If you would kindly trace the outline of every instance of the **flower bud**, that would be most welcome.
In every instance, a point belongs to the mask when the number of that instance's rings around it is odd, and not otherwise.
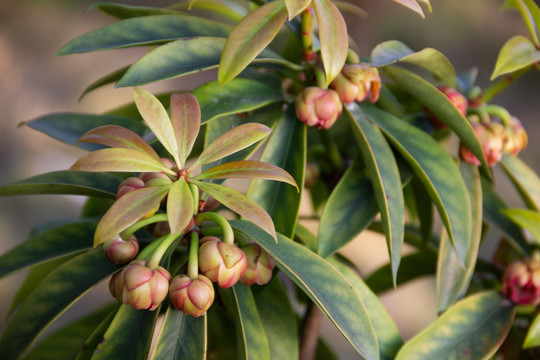
[[[540,301],[540,261],[533,259],[525,260],[517,261],[509,265],[505,272],[503,277],[502,292],[507,297],[513,302],[517,304],[528,305],[537,305]]]
[[[113,274],[109,282],[109,290],[111,294],[117,301],[121,303],[122,301],[122,297],[124,286],[124,269],[123,269]]]
[[[129,241],[125,241],[119,236],[121,235],[117,235],[104,243],[104,250],[107,257],[110,261],[116,264],[124,264],[134,259],[137,254],[139,249],[139,245],[136,237],[132,235]]]
[[[457,109],[464,117],[467,113],[468,105],[468,101],[466,97],[456,90],[451,87],[442,85],[437,88],[447,96],[450,101]]]
[[[381,86],[381,80],[377,69],[366,63],[359,64],[348,64],[344,66],[340,74],[332,82],[330,86],[337,91],[341,100],[345,103],[350,103],[354,101],[362,102],[369,96],[370,102],[375,103],[379,97]]]
[[[504,151],[509,153],[513,155],[516,155],[523,149],[527,146],[528,139],[527,134],[520,121],[515,117],[511,117],[511,123],[505,127],[505,132]]]
[[[297,117],[303,122],[310,126],[327,129],[331,127],[339,117],[342,111],[342,105],[338,93],[333,90],[314,87],[308,87],[301,92],[296,98],[295,107]]]
[[[118,187],[117,192],[116,198],[118,199],[129,192],[145,187],[144,181],[139,178],[135,177],[130,177],[120,183]]]
[[[199,251],[199,268],[202,274],[209,278],[212,282],[218,282],[219,286],[223,288],[228,288],[236,284],[246,271],[247,265],[247,258],[240,248],[233,244],[228,244],[215,237],[208,236],[201,239]]]
[[[275,265],[275,259],[271,256],[257,244],[252,244],[242,248],[242,250],[246,256],[248,265],[245,274],[240,280],[241,283],[249,286],[254,284],[263,285],[269,282],[272,277],[272,271]]]
[[[170,299],[172,303],[176,308],[193,317],[198,317],[205,314],[212,304],[214,300],[215,293],[212,283],[207,277],[200,275],[196,278],[192,279],[186,275],[180,275],[172,279],[169,290]]]
[[[160,265],[156,269],[152,269],[146,266],[144,260],[135,260],[127,266],[123,272],[123,276],[124,284],[122,296],[123,303],[131,306],[136,309],[146,309],[155,310],[167,295],[169,287],[170,273]]]
[[[501,160],[503,149],[504,129],[501,124],[495,123],[471,123],[472,126],[482,146],[485,157],[489,166],[492,167]],[[462,144],[460,146],[460,155],[463,160],[471,164],[480,165],[480,161],[473,155],[471,151]]]

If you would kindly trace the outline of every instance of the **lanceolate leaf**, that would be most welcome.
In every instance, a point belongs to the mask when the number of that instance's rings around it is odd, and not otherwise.
[[[157,44],[177,39],[198,36],[206,36],[227,37],[231,26],[191,15],[154,15],[126,19],[90,32],[76,38],[67,43],[57,54],[62,55],[135,46]]]
[[[422,9],[417,0],[394,0],[394,1],[403,5],[407,7],[420,15],[420,16],[425,17]]]
[[[492,80],[499,76],[517,71],[537,62],[540,61],[540,52],[530,40],[523,36],[517,35],[507,41],[500,51],[493,73],[491,77]]]
[[[331,0],[313,0],[312,2],[316,16],[319,29],[319,37],[321,49],[321,54],[326,76],[326,84],[328,85],[341,71],[346,59],[349,46],[348,43],[348,34],[345,22],[340,12]]]
[[[175,15],[182,14],[181,12],[167,8],[159,8],[143,6],[132,6],[120,4],[110,3],[98,3],[90,6],[88,10],[96,8],[108,15],[121,19],[126,19],[134,17],[154,15]]]
[[[213,197],[219,202],[246,219],[252,222],[269,234],[277,241],[275,229],[272,219],[265,210],[252,200],[245,195],[237,191],[225,186],[190,179],[190,181],[199,187],[199,189],[205,192],[209,195]]]
[[[228,37],[221,58],[218,75],[219,82],[223,84],[231,80],[250,64],[253,59],[273,40],[284,23],[287,17],[287,10],[283,0],[279,0],[263,5],[249,13],[237,24]]]
[[[179,168],[183,168],[186,160],[190,154],[198,134],[201,122],[201,111],[196,97],[188,93],[182,94],[172,94],[170,103],[171,121],[178,146],[178,153],[180,160]]]
[[[198,317],[191,317],[178,310],[173,306],[168,306],[163,323],[161,327],[154,347],[149,359],[152,360],[181,360],[185,359],[196,360],[206,360],[206,350],[207,341],[206,334],[207,326],[206,315]]]
[[[284,182],[298,188],[297,184],[292,176],[284,170],[277,166],[272,164],[260,161],[245,160],[241,161],[229,162],[213,167],[194,177],[195,180],[212,179],[241,178],[264,179]]]
[[[536,173],[530,168],[522,160],[515,156],[505,153],[500,163],[507,174],[519,192],[528,208],[535,210],[540,210],[540,179]]]
[[[0,339],[0,351],[6,360],[17,359],[28,347],[41,332],[45,328],[69,307],[74,302],[100,281],[117,270],[119,266],[109,261],[101,249],[95,249],[80,255],[65,263],[47,276],[20,306],[3,333]]]
[[[383,111],[371,106],[363,106],[364,113],[379,126],[409,163],[418,177],[423,183],[437,208],[456,251],[460,264],[464,264],[470,243],[471,225],[471,210],[469,198],[466,187],[453,158],[431,137],[419,129]]]
[[[287,6],[288,16],[288,21],[292,20],[295,16],[299,14],[303,11],[311,4],[311,0],[285,0],[286,8]]]
[[[538,46],[540,45],[540,8],[534,0],[510,0],[506,2],[516,7],[520,11],[525,22],[528,28],[534,43]]]
[[[282,101],[283,97],[280,89],[255,80],[236,78],[223,85],[220,84],[216,81],[207,83],[193,90],[192,94],[197,97],[200,104],[202,116],[201,122],[205,122],[220,116],[250,111],[254,110],[274,102]]]
[[[194,164],[190,166],[190,170],[198,166],[213,162],[248,147],[253,144],[267,137],[272,131],[271,129],[264,125],[256,123],[248,123],[233,128],[220,136],[207,146]]]
[[[168,194],[167,203],[167,214],[171,231],[171,234],[179,234],[188,226],[194,214],[193,213],[194,206],[193,202],[194,200],[188,184],[182,176],[180,179],[173,183]]]
[[[525,209],[502,209],[501,212],[516,224],[525,229],[528,230],[538,243],[540,243],[540,213],[537,211]]]
[[[407,70],[389,66],[384,68],[384,74],[388,76],[430,109],[438,118],[442,122],[448,125],[448,127],[454,131],[461,141],[482,163],[487,174],[490,168],[487,164],[482,147],[472,127],[467,119],[461,115],[457,109],[444,94],[432,85],[415,74]]]
[[[78,142],[94,143],[116,148],[123,148],[136,150],[153,158],[160,162],[158,154],[155,151],[141,136],[126,128],[115,125],[105,125],[91,130],[82,135]]]
[[[165,148],[173,157],[178,165],[179,167],[182,163],[179,158],[179,150],[177,140],[173,126],[165,108],[158,99],[149,92],[143,89],[135,88],[134,91],[134,97],[137,108],[146,123],[156,137]]]
[[[475,268],[481,238],[482,228],[482,191],[479,172],[477,166],[463,162],[461,162],[459,167],[467,188],[470,200],[472,213],[471,224],[471,242],[465,258],[465,268],[462,268],[455,254],[451,248],[451,244],[448,238],[447,233],[443,230],[439,244],[439,251],[437,267],[438,312],[441,312],[445,310],[466,293]]]
[[[298,121],[291,106],[279,121],[274,131],[267,142],[260,159],[266,162],[271,163],[287,171],[292,175],[287,184],[256,179],[250,185],[247,195],[268,212],[273,220],[277,231],[289,237],[294,235],[298,214],[300,208],[301,194],[296,184],[303,184],[306,155],[307,134],[305,124]],[[295,188],[288,184],[294,184]]]
[[[366,308],[362,300],[355,291],[351,291],[352,285],[344,276],[325,260],[305,247],[292,241],[288,238],[280,235],[277,243],[266,233],[249,222],[241,221],[232,221],[231,224],[235,230],[245,234],[252,238],[275,258],[278,266],[286,275],[292,279],[329,318],[358,352],[362,356],[367,359],[377,359],[379,355],[378,342]]]
[[[533,347],[540,346],[540,314],[538,314],[534,319],[531,324],[527,333],[523,346],[525,349]]]
[[[166,167],[158,160],[144,153],[137,150],[122,148],[106,148],[89,153],[77,160],[70,170],[78,170],[90,172],[164,172],[175,175],[175,172]]]
[[[406,343],[398,353],[396,360],[434,359],[441,358],[461,358],[465,355],[472,359],[481,359],[490,358],[501,345],[511,327],[516,312],[515,308],[509,302],[496,292],[484,292],[469,297],[459,302],[442,315],[438,320]]]
[[[114,175],[106,173],[91,173],[79,171],[56,171],[35,176],[2,186],[0,186],[0,196],[8,196],[38,194],[56,194],[77,195],[92,196],[104,198],[115,198],[117,187],[123,179]]]
[[[170,189],[171,185],[148,187],[135,190],[124,195],[116,201],[102,218],[96,229],[94,239],[94,247],[102,243],[121,233],[124,230],[135,223],[145,215],[155,208],[165,196]]]
[[[115,71],[100,78],[92,83],[86,87],[80,96],[79,101],[87,94],[96,89],[108,84],[114,83],[120,80],[129,68],[129,66],[125,66]]]
[[[392,150],[384,137],[377,127],[368,119],[356,104],[352,103],[345,111],[351,121],[351,125],[356,138],[362,151],[362,155],[368,169],[385,232],[390,257],[392,265],[392,271],[394,282],[397,275],[403,245],[405,216],[404,201],[399,171]]]

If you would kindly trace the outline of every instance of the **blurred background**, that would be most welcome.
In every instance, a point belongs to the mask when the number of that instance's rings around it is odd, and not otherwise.
[[[96,79],[140,58],[145,52],[144,48],[119,50],[59,57],[54,53],[74,37],[115,21],[96,10],[85,11],[94,1],[82,0],[1,0],[0,8],[0,185],[41,173],[69,168],[83,152],[76,148],[63,144],[20,124],[46,114],[56,112],[79,112],[102,113],[132,100],[132,90],[107,86],[94,91],[78,102],[81,91]],[[350,32],[364,56],[368,56],[375,45],[386,40],[398,39],[414,50],[433,47],[445,54],[460,73],[474,67],[479,68],[478,85],[487,86],[499,49],[509,38],[517,34],[530,36],[518,12],[500,10],[503,0],[431,0],[433,13],[426,13],[425,19],[390,0],[351,0],[368,12],[366,19],[347,17]],[[0,254],[24,240],[31,227],[44,222],[72,218],[79,210],[84,198],[67,196],[0,197]],[[435,282],[433,278],[422,278],[383,295],[382,301],[395,319],[404,338],[411,337],[436,318]],[[505,107],[522,121],[529,134],[530,146],[519,155],[536,171],[540,172],[539,144],[535,142],[540,84],[540,72],[536,71],[517,81],[491,102]],[[346,248],[348,254],[355,253],[353,260],[364,276],[388,261],[384,240],[369,234],[363,234]],[[23,278],[23,273],[0,280],[0,333],[6,324],[6,311],[16,288]],[[146,89],[156,92],[177,89],[193,89],[201,80],[191,76],[150,85]],[[96,309],[96,298],[110,299],[104,284],[66,313],[66,317]],[[516,193],[509,191],[504,197],[511,206],[520,206]],[[344,357],[349,358],[346,341],[338,336],[334,341],[343,341]],[[116,1],[134,5],[150,5],[147,1]],[[151,6],[169,5],[173,1],[152,1]],[[503,186],[507,180],[497,172],[496,178]],[[490,247],[487,243],[482,256],[490,256]]]

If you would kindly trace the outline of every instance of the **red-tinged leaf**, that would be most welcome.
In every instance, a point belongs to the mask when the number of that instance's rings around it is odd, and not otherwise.
[[[193,216],[193,197],[188,184],[182,176],[178,181],[174,182],[169,191],[167,201],[167,211],[170,229],[172,234],[180,234],[188,225]]]
[[[297,15],[301,13],[303,11],[310,5],[311,1],[312,0],[285,0],[286,8],[287,6],[288,15],[288,19],[291,20]]]
[[[264,125],[256,123],[248,123],[236,127],[228,131],[219,137],[206,147],[198,159],[190,168],[190,170],[198,166],[213,162],[232,154],[245,148],[268,136],[272,130],[268,127]]]
[[[104,125],[91,130],[82,135],[78,142],[96,143],[113,148],[124,148],[136,150],[146,154],[159,161],[159,156],[151,146],[140,136],[131,130],[121,126],[113,125]]]
[[[134,95],[135,103],[139,112],[148,126],[152,131],[156,137],[165,148],[173,157],[180,167],[180,160],[178,156],[178,146],[172,124],[165,108],[157,98],[147,91],[139,88],[134,88]]]
[[[284,182],[298,188],[295,180],[289,173],[277,166],[269,163],[258,161],[244,160],[246,161],[237,161],[225,163],[211,168],[193,178],[198,180],[207,179],[243,178],[252,178],[274,180]]]
[[[190,178],[190,182],[200,187],[198,188],[216,199],[219,202],[246,219],[250,221],[271,235],[277,242],[277,238],[273,221],[266,211],[256,203],[245,195],[237,191],[222,185],[198,181]]]
[[[287,10],[283,0],[278,0],[266,4],[252,11],[243,18],[235,27],[231,32],[225,44],[219,66],[218,77],[219,82],[223,84],[231,80],[249,65],[254,58],[273,40],[284,23],[287,17]]]
[[[201,112],[199,104],[195,96],[188,93],[184,93],[180,94],[173,94],[170,101],[171,121],[174,131],[176,137],[176,141],[178,145],[178,153],[180,161],[179,168],[183,168],[188,157],[192,149],[198,134],[201,122]]]
[[[424,13],[420,5],[418,4],[417,0],[394,0],[394,1],[403,5],[414,11],[420,15],[420,16],[425,17]],[[429,5],[429,2],[427,1],[422,1],[425,2]]]
[[[146,154],[136,150],[121,148],[106,148],[89,153],[80,158],[69,170],[78,170],[94,172],[165,172],[175,176],[173,171],[164,166],[160,161],[153,158]]]
[[[163,186],[157,186],[138,189],[124,195],[115,202],[103,217],[97,227],[94,237],[94,247],[117,235],[130,226],[134,224],[158,205],[170,189],[171,185],[165,185]]]
[[[346,59],[349,47],[348,42],[348,31],[344,20],[338,8],[329,0],[313,0],[314,11],[315,11],[319,29],[319,37],[321,50],[321,54],[326,75],[326,80],[327,86],[340,73]]]

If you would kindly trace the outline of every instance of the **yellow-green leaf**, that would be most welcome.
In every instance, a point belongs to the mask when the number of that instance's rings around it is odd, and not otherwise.
[[[524,350],[532,347],[540,346],[540,314],[538,314],[534,319],[531,324],[527,333],[523,346]]]
[[[168,194],[167,203],[167,212],[171,234],[179,234],[188,226],[193,216],[194,200],[188,184],[182,176],[180,179],[173,183]]]
[[[178,93],[172,95],[170,102],[171,121],[178,147],[178,154],[180,161],[179,168],[183,168],[188,157],[192,149],[198,134],[201,122],[201,111],[196,97],[188,93]]]
[[[326,76],[326,84],[328,85],[341,71],[346,60],[349,46],[348,43],[348,31],[343,17],[337,7],[329,0],[313,0],[313,4],[319,28],[319,37],[321,50],[321,54]]]
[[[528,208],[540,211],[540,178],[528,165],[516,156],[505,153],[502,158],[501,164],[504,170],[520,194]]]
[[[529,231],[534,238],[540,243],[540,213],[537,211],[525,209],[502,209],[501,212],[516,224],[525,229]]]
[[[425,16],[423,11],[421,7],[418,3],[417,0],[392,0],[398,3],[407,7],[417,13],[424,18]],[[425,2],[428,0],[422,0]]]
[[[492,80],[499,76],[511,73],[524,68],[536,62],[540,61],[540,52],[529,39],[521,35],[517,35],[508,40],[500,50],[494,70],[491,76],[491,80]]]
[[[286,8],[287,6],[288,16],[288,21],[292,20],[295,16],[299,14],[303,11],[310,5],[311,1],[312,0],[285,0]]]

